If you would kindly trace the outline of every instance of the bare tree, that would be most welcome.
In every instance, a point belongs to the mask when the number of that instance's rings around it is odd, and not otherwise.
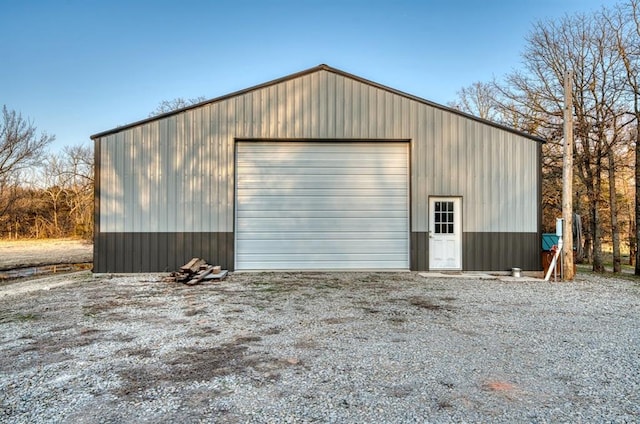
[[[89,239],[93,233],[93,199],[94,177],[94,162],[93,151],[91,148],[81,145],[65,147],[63,151],[64,171],[67,177],[67,190],[69,195],[66,198],[67,206],[73,225],[73,231],[74,235]]]
[[[499,114],[496,98],[497,93],[494,84],[490,83],[475,82],[471,85],[463,88],[457,92],[457,100],[449,103],[449,106],[463,112],[468,113],[483,119],[495,121],[501,120]]]
[[[54,140],[54,136],[43,133],[38,135],[37,130],[31,121],[26,120],[18,113],[3,106],[0,122],[0,224],[7,220],[6,214],[10,207],[15,205],[16,196],[23,191],[16,189],[19,183],[21,173],[29,168],[39,164],[47,146]]]
[[[159,115],[190,106],[195,104],[200,103],[206,100],[206,97],[200,96],[195,98],[185,99],[180,97],[170,100],[164,100],[158,104],[158,106],[148,115],[151,117]]]
[[[51,228],[49,234],[55,237],[59,237],[63,235],[65,231],[61,226],[60,217],[62,209],[62,204],[67,184],[67,178],[63,171],[63,164],[61,158],[57,155],[53,154],[44,159],[44,166],[39,180],[41,185],[40,190],[47,202],[47,206],[46,210],[49,212],[51,220],[50,225]]]
[[[611,223],[612,245],[612,250],[613,256],[612,260],[613,270],[614,273],[620,273],[621,271],[620,233],[618,215],[618,208],[616,184],[615,171],[616,168],[614,150],[610,149],[607,156],[608,162],[609,190],[610,215]]]
[[[9,110],[3,105],[2,114],[2,119],[0,122],[0,189],[11,180],[15,174],[24,169],[38,164],[45,151],[45,148],[56,138],[43,132],[40,136],[36,132],[36,128],[31,121],[23,119],[21,114]]]
[[[619,5],[612,11],[604,14],[616,36],[616,46],[619,55],[624,65],[624,77],[626,85],[626,89],[632,109],[631,111],[635,128],[635,170],[635,241],[640,240],[640,0],[629,0]],[[640,276],[640,249],[636,249],[635,274]]]
[[[618,155],[620,164],[618,165],[619,171],[615,174],[619,176],[617,180],[617,187],[619,188],[621,205],[620,210],[620,214],[622,217],[626,232],[627,245],[629,250],[629,256],[628,265],[635,266],[637,245],[636,238],[635,203],[634,188],[635,190],[635,165],[634,161],[635,151],[635,144],[628,142],[626,145],[622,143],[620,152]],[[627,140],[635,140],[634,129],[628,129]]]
[[[593,271],[604,272],[602,252],[602,222],[601,211],[608,194],[603,192],[603,176],[609,152],[619,140],[619,132],[628,123],[618,77],[621,65],[614,41],[605,19],[600,14],[569,16],[557,22],[541,22],[535,25],[527,40],[527,45],[523,56],[525,69],[508,75],[504,86],[499,88],[500,94],[507,100],[502,102],[505,108],[512,107],[522,117],[523,129],[534,132],[546,138],[552,144],[560,144],[562,137],[563,76],[567,70],[572,70],[575,76],[573,89],[575,124],[574,162],[576,167],[576,175],[586,195],[588,214],[589,233],[585,240],[593,242]]]

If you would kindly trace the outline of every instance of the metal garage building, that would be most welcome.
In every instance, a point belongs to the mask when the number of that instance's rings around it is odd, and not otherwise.
[[[138,272],[174,270],[196,255],[230,270],[351,269],[472,270],[540,269],[541,186],[540,161],[542,140],[323,65],[308,70],[212,100],[95,135],[96,193],[94,272]]]

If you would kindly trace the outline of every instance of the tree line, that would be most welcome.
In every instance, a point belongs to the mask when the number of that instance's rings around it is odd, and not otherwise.
[[[592,13],[569,15],[558,20],[535,23],[526,39],[522,59],[522,67],[494,81],[477,82],[458,91],[458,99],[450,104],[454,108],[519,129],[547,140],[543,148],[543,231],[554,232],[555,218],[561,216],[564,78],[567,71],[573,74],[574,158],[574,210],[581,215],[583,225],[583,260],[592,263],[594,271],[604,272],[603,241],[612,247],[614,272],[621,271],[621,249],[630,251],[629,262],[636,265],[636,274],[640,274],[637,261],[640,206],[640,167],[636,166],[640,161],[640,13],[639,0],[629,0]]]
[[[51,153],[46,149],[56,138],[52,135],[38,133],[35,125],[16,111],[8,109],[5,104],[0,121],[0,238],[33,238],[78,237],[90,239],[93,233],[93,152],[91,148],[81,145],[64,147],[61,153]]]

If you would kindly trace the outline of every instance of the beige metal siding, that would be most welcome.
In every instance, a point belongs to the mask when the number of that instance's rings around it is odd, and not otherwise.
[[[100,232],[232,232],[234,225],[234,171],[235,139],[411,139],[411,231],[428,231],[428,195],[455,195],[464,197],[463,224],[465,232],[538,232],[536,142],[518,135],[326,70],[314,72],[125,130],[100,138]]]

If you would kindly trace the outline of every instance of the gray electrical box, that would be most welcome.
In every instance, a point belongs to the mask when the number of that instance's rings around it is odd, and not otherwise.
[[[558,237],[562,237],[563,233],[563,219],[561,218],[557,218],[556,221],[556,234]]]

